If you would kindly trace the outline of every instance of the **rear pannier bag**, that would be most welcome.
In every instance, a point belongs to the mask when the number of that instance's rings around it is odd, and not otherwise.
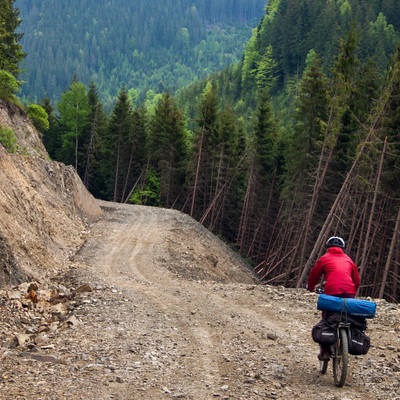
[[[346,311],[348,315],[349,315],[367,318],[374,318],[376,310],[376,303],[372,301],[356,299],[352,298],[343,298],[324,294],[320,294],[318,298],[317,307],[318,310],[334,312],[342,312]]]
[[[367,319],[366,319],[362,317],[357,317],[349,316],[345,317],[340,313],[325,312],[325,318],[329,325],[334,325],[342,321],[350,323],[352,327],[354,327],[364,332],[367,328]]]
[[[351,339],[349,345],[349,353],[353,355],[364,355],[368,353],[370,346],[370,339],[363,331],[356,328],[352,326],[351,329]]]
[[[334,344],[336,339],[336,327],[332,326],[324,319],[323,319],[317,323],[312,329],[312,337],[314,341],[322,345],[323,346],[329,346]]]

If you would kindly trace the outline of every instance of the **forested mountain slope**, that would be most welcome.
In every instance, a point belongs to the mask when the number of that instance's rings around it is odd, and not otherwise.
[[[24,79],[23,96],[40,99],[48,95],[54,100],[67,88],[74,74],[87,85],[92,80],[96,83],[105,102],[111,101],[122,86],[142,92],[151,89],[157,92],[175,89],[223,68],[229,63],[236,61],[242,54],[242,46],[251,34],[251,29],[264,14],[265,0],[225,0],[216,2],[208,0],[111,0],[105,1],[85,0],[28,2],[17,0],[15,4],[19,8],[22,22],[20,29],[25,35],[21,42],[27,54]]]
[[[379,75],[384,73],[397,46],[400,29],[400,15],[397,11],[400,6],[399,0],[376,0],[368,1],[348,0],[323,1],[303,0],[270,0],[267,6],[267,13],[253,30],[252,37],[247,43],[242,59],[237,65],[228,67],[214,78],[218,83],[220,96],[233,104],[244,116],[255,106],[257,91],[265,87],[269,89],[280,112],[285,110],[295,95],[298,82],[306,66],[308,53],[313,49],[320,59],[322,71],[329,76],[339,49],[339,42],[352,26],[355,33],[356,54],[359,61],[373,63]],[[198,95],[205,88],[206,80],[189,88],[189,97]],[[277,104],[277,99],[287,102]],[[187,104],[194,104],[190,99]]]
[[[268,282],[302,285],[312,264],[323,251],[324,240],[332,234],[341,234],[349,241],[349,250],[360,267],[363,283],[360,293],[386,295],[392,299],[399,299],[399,235],[400,220],[399,189],[399,72],[400,60],[398,51],[400,22],[398,16],[399,1],[367,1],[347,0],[325,1],[299,0],[274,0],[269,2],[266,15],[254,30],[241,62],[216,75],[210,80],[198,83],[180,93],[179,104],[185,105],[187,113],[195,118],[198,109],[192,107],[210,85],[214,86],[224,106],[234,110],[238,119],[237,127],[248,134],[246,183],[236,243],[245,254],[257,261],[260,275]]]

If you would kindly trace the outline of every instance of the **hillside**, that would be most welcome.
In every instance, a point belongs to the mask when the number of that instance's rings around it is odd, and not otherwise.
[[[99,2],[91,0],[61,2],[53,0],[33,3],[17,0],[15,6],[19,8],[22,21],[20,29],[25,34],[21,42],[27,55],[25,64],[26,72],[22,78],[26,81],[22,94],[28,99],[41,99],[47,95],[56,101],[62,92],[67,89],[74,75],[87,85],[93,80],[98,87],[103,101],[108,105],[112,104],[118,92],[123,86],[137,91],[142,101],[148,89],[158,93],[176,89],[223,68],[241,57],[244,44],[251,35],[251,30],[264,14],[265,0],[226,0],[215,2],[200,0],[138,0],[134,1],[122,0]]]
[[[12,129],[18,141],[18,154],[9,154],[0,145],[0,242],[1,256],[0,284],[17,283],[26,278],[41,280],[66,266],[68,256],[75,253],[85,240],[87,219],[99,217],[101,211],[94,199],[86,190],[72,167],[67,167],[63,164],[49,161],[38,132],[29,122],[25,113],[18,107],[0,100],[0,125]]]
[[[0,398],[5,400],[34,398],[43,399],[196,399],[321,399],[373,400],[400,399],[400,306],[378,301],[378,316],[370,322],[368,331],[374,345],[366,357],[352,357],[347,385],[340,389],[334,387],[331,372],[322,377],[317,370],[317,348],[310,336],[311,327],[320,319],[315,307],[316,296],[301,289],[288,289],[259,284],[245,264],[223,243],[194,220],[175,210],[95,201],[85,190],[73,170],[61,164],[48,161],[41,155],[9,155],[2,151],[0,155],[1,169],[0,227],[2,250],[3,283],[0,293],[0,358],[3,366],[0,375]],[[12,108],[13,116],[2,107],[1,124],[6,120],[30,137],[31,147],[40,147],[40,142],[26,132],[31,129],[22,111]]]

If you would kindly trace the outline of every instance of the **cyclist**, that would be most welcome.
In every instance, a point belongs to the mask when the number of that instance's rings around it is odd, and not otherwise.
[[[324,255],[319,258],[312,269],[309,274],[307,287],[309,291],[314,291],[316,285],[323,274],[325,280],[324,289],[324,294],[346,298],[354,298],[360,285],[360,278],[357,266],[349,256],[344,253],[345,242],[341,237],[333,236],[328,239],[326,243],[327,251]],[[320,353],[318,357],[320,360],[324,358],[329,358],[330,352],[330,348],[321,347]],[[322,316],[324,319],[324,312]]]

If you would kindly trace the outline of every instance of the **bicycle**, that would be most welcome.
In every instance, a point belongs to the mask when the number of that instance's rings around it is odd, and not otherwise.
[[[323,288],[317,288],[316,292],[320,295],[318,301],[317,308],[323,311],[323,320],[327,321],[329,329],[323,332],[317,330],[321,335],[325,335],[325,342],[329,338],[328,344],[330,351],[322,355],[320,362],[320,373],[324,375],[327,371],[329,361],[332,357],[334,381],[336,386],[341,387],[345,384],[347,375],[349,360],[349,354],[358,355],[366,355],[370,346],[370,339],[364,333],[367,328],[366,318],[372,318],[375,316],[376,306],[375,302],[356,299],[340,299],[333,297],[324,295]],[[315,341],[322,343],[318,337],[316,335]],[[315,327],[317,329],[318,323]]]
[[[347,375],[349,356],[349,344],[351,341],[351,328],[350,330],[351,323],[348,322],[347,311],[345,310],[340,313],[334,313],[341,316],[337,324],[336,331],[336,336],[335,343],[331,347],[330,355],[324,355],[323,359],[320,362],[320,373],[324,375],[327,371],[330,358],[332,358],[334,382],[336,386],[341,387],[345,384]],[[316,288],[316,294],[323,294],[324,292],[323,288]]]
[[[336,341],[331,347],[331,352],[330,357],[324,357],[320,362],[320,370],[321,374],[325,374],[327,371],[329,360],[332,357],[334,382],[336,386],[341,387],[345,384],[347,374],[349,358],[349,344],[351,340],[351,328],[350,330],[351,323],[347,322],[347,313],[341,315],[340,321],[338,322],[336,330]]]

